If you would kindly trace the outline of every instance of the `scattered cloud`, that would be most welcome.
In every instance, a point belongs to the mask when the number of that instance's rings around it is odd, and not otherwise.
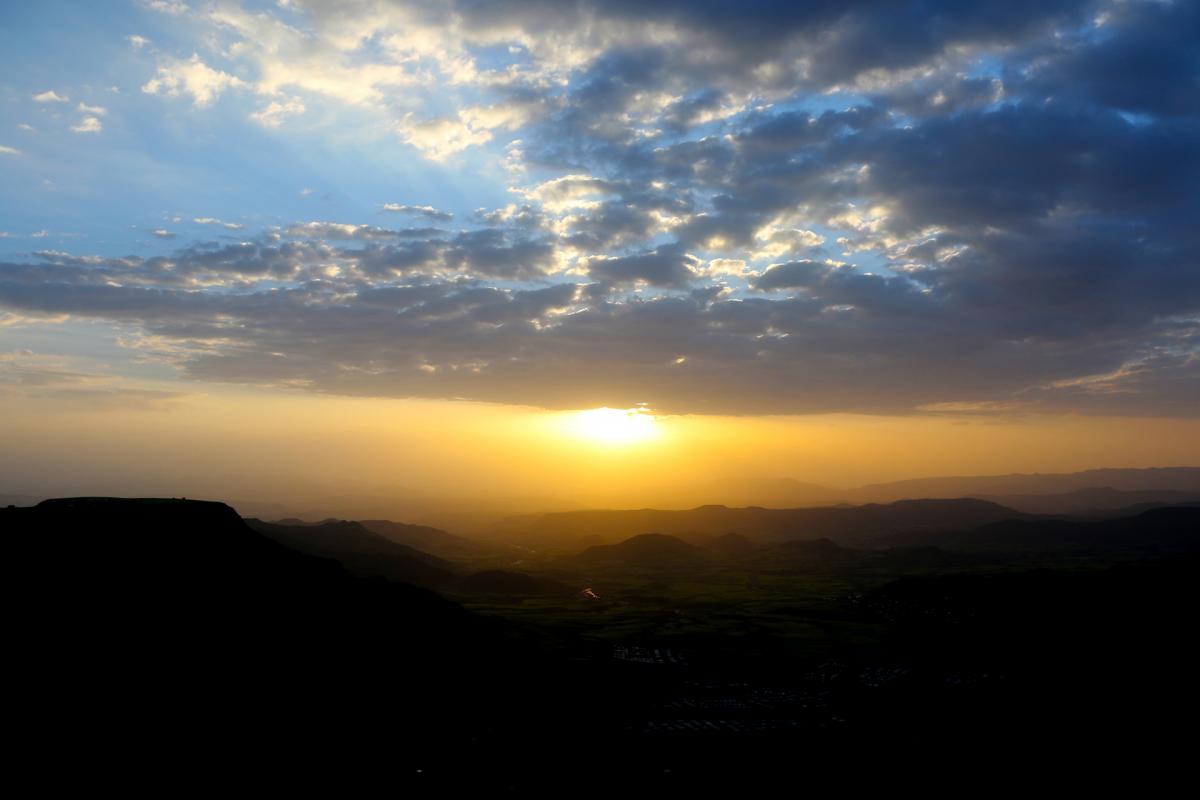
[[[336,240],[356,239],[360,240],[391,239],[403,238],[405,234],[399,231],[384,229],[363,224],[351,224],[320,221],[311,221],[303,223],[296,223],[283,229],[283,235],[291,237],[300,237]]]
[[[388,203],[383,205],[383,211],[399,213],[423,217],[438,221],[449,221],[453,219],[453,214],[439,210],[429,205],[421,206],[393,203]]]
[[[69,101],[69,97],[59,95],[53,90],[47,90],[47,91],[34,95],[33,100],[39,103],[63,103]]]
[[[278,127],[289,117],[300,115],[306,111],[304,104],[295,98],[283,102],[273,101],[260,111],[250,114],[250,118],[265,127],[274,128]]]
[[[102,124],[98,118],[93,116],[84,117],[79,123],[71,127],[72,131],[78,133],[100,133],[103,129]]]
[[[143,0],[146,6],[151,9],[158,12],[174,16],[188,13],[190,10],[189,6],[181,0]]]
[[[184,393],[131,386],[125,381],[115,376],[83,371],[75,365],[75,359],[35,353],[29,350],[0,352],[0,396],[33,398],[43,403],[66,404],[80,411],[96,411],[103,410],[168,411],[188,396]],[[0,316],[0,328],[6,324]]]
[[[210,217],[194,217],[191,222],[198,224],[223,227],[228,230],[240,230],[245,227],[243,224],[223,221],[219,219]]]
[[[213,104],[226,89],[245,87],[245,82],[233,75],[206,65],[195,52],[190,59],[167,59],[158,65],[156,76],[142,86],[142,91],[148,94],[160,94],[172,97],[190,95],[196,108],[204,108]]]
[[[416,120],[410,112],[397,125],[396,130],[404,142],[418,149],[426,157],[434,161],[441,161],[474,145],[479,145],[489,142],[492,138],[492,132],[485,128],[475,128],[469,123],[457,118],[445,118]]]
[[[362,128],[413,146],[450,190],[425,196],[415,181],[407,196],[452,204],[461,157],[488,197],[509,197],[447,229],[452,215],[431,205],[385,203],[381,210],[412,216],[413,227],[381,228],[340,209],[336,221],[283,221],[236,244],[204,241],[160,258],[122,260],[56,253],[0,266],[0,303],[9,315],[62,314],[113,321],[175,347],[178,368],[195,378],[303,386],[319,392],[468,398],[560,407],[648,403],[672,411],[747,413],[841,410],[965,414],[1032,406],[1085,411],[1194,414],[1200,376],[1200,250],[1194,222],[1200,215],[1200,63],[1189,35],[1200,22],[1195,4],[1060,0],[1015,6],[1008,0],[734,6],[717,3],[447,3],[292,4],[284,14],[268,5],[157,3],[165,13],[186,14],[196,33],[191,58],[161,57],[143,90],[210,109],[229,94],[234,118],[276,128],[312,108],[344,108]],[[344,115],[308,113],[303,134],[320,137]],[[194,223],[242,231],[242,224],[195,216]],[[66,102],[51,90],[41,102]],[[99,125],[100,111],[79,105]]]

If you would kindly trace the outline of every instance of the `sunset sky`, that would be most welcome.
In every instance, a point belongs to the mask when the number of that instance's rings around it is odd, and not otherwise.
[[[918,2],[192,2],[4,3],[0,18],[0,485],[11,492],[96,487],[136,494],[175,480],[269,495],[290,480],[615,502],[644,498],[647,488],[777,476],[842,486],[924,475],[1196,464],[1200,438],[1200,3],[1150,0]]]

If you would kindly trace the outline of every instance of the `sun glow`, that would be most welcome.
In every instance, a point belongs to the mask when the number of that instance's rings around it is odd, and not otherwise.
[[[617,409],[603,407],[574,413],[568,418],[567,427],[572,435],[600,444],[612,446],[627,445],[645,442],[656,438],[660,435],[654,415],[645,408]]]

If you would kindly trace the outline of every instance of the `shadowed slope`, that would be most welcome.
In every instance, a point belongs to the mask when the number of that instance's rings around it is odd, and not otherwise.
[[[649,533],[633,537],[614,545],[602,545],[594,546],[564,561],[578,567],[665,567],[676,566],[687,567],[703,565],[711,562],[715,558],[712,554],[672,536],[654,533]]]
[[[398,544],[410,547],[445,558],[451,558],[477,554],[486,549],[478,543],[434,527],[396,522],[384,519],[372,519],[358,521],[367,530]]]
[[[280,525],[251,518],[246,520],[248,526],[271,539],[300,552],[335,559],[353,573],[366,576],[378,575],[389,579],[437,589],[450,585],[456,578],[454,567],[449,562],[407,546],[393,542],[368,530],[358,522],[332,521],[309,525]]]
[[[460,580],[456,586],[457,591],[468,594],[477,594],[516,597],[560,596],[572,595],[576,590],[572,587],[554,580],[524,573],[501,570],[486,570],[468,576]]]
[[[885,541],[893,545],[933,545],[945,549],[1007,553],[1041,553],[1054,551],[1128,556],[1135,555],[1155,556],[1173,553],[1200,552],[1200,507],[1169,507],[1148,510],[1134,516],[1098,521],[1056,520],[1011,520],[983,526],[972,530],[902,533],[887,537]]]

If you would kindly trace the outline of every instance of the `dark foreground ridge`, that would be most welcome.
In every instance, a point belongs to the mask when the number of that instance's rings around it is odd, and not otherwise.
[[[1194,623],[1200,602],[1196,509],[1171,510],[1069,530],[1069,561],[1047,563],[1042,521],[983,531],[981,541],[1035,541],[1034,562],[994,560],[951,575],[939,572],[956,560],[858,555],[826,539],[755,546],[738,538],[720,541],[725,555],[666,537],[640,537],[582,560],[602,587],[597,596],[566,595],[568,584],[497,570],[477,572],[458,596],[524,594],[503,613],[475,613],[431,591],[395,581],[357,576],[333,560],[296,551],[253,530],[225,504],[182,500],[75,498],[0,510],[5,547],[9,632],[8,722],[35,754],[85,741],[95,762],[115,770],[135,752],[140,769],[171,767],[177,776],[240,758],[262,765],[282,757],[292,772],[350,757],[384,771],[396,786],[415,779],[505,791],[534,785],[643,786],[747,786],[803,768],[807,787],[837,781],[865,764],[934,765],[939,774],[1004,758],[1008,771],[1083,764],[1115,751],[1124,759],[1174,759],[1183,746],[1172,721],[1194,719],[1198,703]],[[1080,562],[1076,542],[1090,531],[1120,545],[1117,560]],[[349,526],[342,556],[357,560],[378,543]],[[1140,529],[1170,555],[1124,545]],[[672,601],[673,592],[700,584],[711,587],[701,600]]]
[[[492,738],[515,717],[514,701],[528,682],[545,680],[501,622],[476,616],[428,590],[388,580],[355,578],[334,561],[296,552],[250,529],[232,509],[221,503],[186,500],[77,498],[45,501],[35,507],[0,509],[5,545],[10,608],[19,609],[9,634],[10,686],[22,687],[8,718],[29,741],[57,740],[67,719],[73,735],[98,750],[131,748],[142,756],[189,759],[197,747],[271,751],[282,748],[393,750],[400,763],[433,765],[443,754],[469,742]]]

